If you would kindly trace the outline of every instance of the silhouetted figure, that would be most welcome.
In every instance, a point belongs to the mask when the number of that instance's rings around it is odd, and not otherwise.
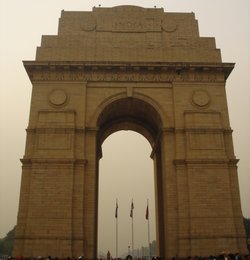
[[[107,253],[107,260],[111,260],[111,255],[109,251]]]
[[[133,257],[131,255],[127,255],[126,260],[133,260]]]

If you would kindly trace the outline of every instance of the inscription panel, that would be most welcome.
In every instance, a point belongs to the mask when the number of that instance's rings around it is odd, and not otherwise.
[[[32,72],[31,77],[32,82],[41,81],[100,81],[104,81],[111,82],[109,81],[130,82],[174,82],[172,81],[181,82],[189,81],[194,82],[224,82],[224,76],[222,73],[214,72],[189,72],[177,73],[174,71],[162,71],[158,72],[152,71],[143,71],[137,72],[136,70],[131,72],[123,71],[125,72],[111,70],[109,71],[81,71],[77,72],[59,71],[48,71]]]
[[[37,127],[40,128],[70,128],[75,126],[75,115],[73,111],[67,111],[63,112],[59,111],[40,111],[38,116],[38,120]]]
[[[188,137],[189,141],[189,145],[190,149],[195,150],[220,150],[224,148],[223,141],[223,137],[221,133],[189,133]]]
[[[37,138],[37,149],[42,150],[67,150],[72,148],[72,135],[68,134],[55,134],[49,133],[51,134],[39,134]]]
[[[218,112],[185,112],[185,126],[188,128],[221,128],[221,114]]]

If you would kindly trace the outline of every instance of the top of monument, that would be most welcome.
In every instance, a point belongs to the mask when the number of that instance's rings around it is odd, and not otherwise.
[[[111,9],[117,11],[145,11],[152,9],[154,10],[156,9],[160,10],[158,9],[165,10],[162,8],[156,8],[156,6],[155,6],[151,8],[146,8],[141,6],[133,5],[116,5],[118,6],[108,7],[93,7],[96,8],[107,9]]]
[[[118,5],[110,8],[113,8],[111,9],[122,10],[131,10],[129,11],[134,10],[141,10],[146,8],[140,6],[134,5]]]
[[[131,5],[121,5],[113,7],[94,7],[92,11],[62,11],[59,23],[58,35],[52,36],[43,36],[41,46],[37,50],[37,60],[57,60],[80,61],[115,61],[180,62],[221,62],[220,50],[216,49],[214,38],[204,37],[199,36],[198,22],[195,18],[194,13],[176,13],[164,12],[164,8],[147,8]]]

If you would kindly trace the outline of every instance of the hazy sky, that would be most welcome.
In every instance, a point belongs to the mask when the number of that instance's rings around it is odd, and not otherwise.
[[[110,7],[124,4],[137,5],[145,7],[163,7],[166,12],[194,12],[199,23],[200,36],[216,37],[216,47],[221,49],[223,62],[236,62],[235,68],[227,81],[227,95],[231,126],[234,131],[233,136],[236,157],[240,159],[238,171],[243,213],[245,217],[250,217],[250,114],[250,25],[250,0],[186,0],[152,1],[121,1],[40,0],[0,0],[0,69],[1,73],[0,82],[0,155],[0,237],[4,236],[16,223],[21,173],[21,164],[19,160],[24,153],[26,134],[25,129],[27,128],[31,93],[31,84],[22,64],[22,60],[35,60],[36,46],[40,46],[41,35],[57,35],[57,28],[61,10],[74,10],[91,11],[93,6],[100,4],[104,7]],[[150,146],[146,139],[130,132],[122,133],[120,132],[109,137],[104,144],[103,149],[104,157],[101,161],[100,178],[100,224],[103,228],[99,230],[100,250],[105,251],[110,248],[114,256],[115,222],[114,214],[116,197],[119,197],[119,226],[121,242],[119,252],[124,252],[131,243],[131,234],[129,213],[131,200],[133,196],[135,205],[135,247],[147,244],[147,228],[145,219],[146,199],[150,197],[150,215],[153,219],[153,177],[152,162],[149,158]],[[120,152],[120,146],[124,152],[128,161],[122,161],[118,156]],[[151,226],[151,239],[155,237],[153,220]],[[143,179],[143,185],[137,185]],[[109,218],[110,225],[106,224]]]

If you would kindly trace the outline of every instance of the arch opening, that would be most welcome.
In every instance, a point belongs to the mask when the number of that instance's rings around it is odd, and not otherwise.
[[[111,103],[104,107],[98,118],[97,123],[98,130],[97,137],[97,144],[98,160],[102,157],[102,145],[108,137],[117,132],[123,130],[128,130],[133,131],[145,137],[150,145],[151,154],[150,156],[153,160],[148,157],[152,164],[151,182],[154,192],[154,208],[155,220],[154,224],[155,228],[156,251],[158,255],[163,255],[164,247],[163,243],[164,239],[163,234],[164,229],[163,224],[162,207],[163,209],[162,190],[161,186],[162,181],[161,154],[160,142],[159,142],[161,134],[162,122],[161,117],[156,108],[152,104],[140,99],[128,97],[130,98],[122,98]],[[137,144],[135,143],[131,144],[131,151]],[[143,184],[138,181],[139,190]],[[98,172],[100,169],[99,160],[98,165]],[[116,153],[120,153],[119,148]],[[145,221],[145,214],[144,219]]]
[[[115,132],[121,130],[132,130],[139,133],[145,137],[149,142],[153,148],[155,144],[161,128],[162,124],[161,118],[155,108],[150,104],[142,100],[135,98],[124,98],[117,100],[106,106],[100,114],[97,123],[97,125],[99,128],[97,140],[98,142],[98,146],[100,147],[105,139],[110,135]]]
[[[116,198],[118,203],[118,210],[117,214],[118,222],[118,257],[125,257],[125,254],[132,253],[132,236],[130,211],[131,209],[131,200],[133,199],[134,208],[133,212],[134,248],[133,257],[140,257],[145,256],[149,253],[146,248],[148,245],[148,223],[146,219],[147,198],[149,202],[150,243],[154,242],[151,247],[151,254],[155,255],[156,235],[155,210],[155,193],[153,167],[153,161],[150,157],[151,147],[149,143],[142,135],[132,131],[117,131],[108,137],[104,142],[102,146],[103,150],[103,157],[99,163],[99,187],[98,212],[98,256],[105,259],[108,249],[114,259],[116,256],[116,250],[115,246],[116,236],[116,220],[115,216],[116,208]]]

